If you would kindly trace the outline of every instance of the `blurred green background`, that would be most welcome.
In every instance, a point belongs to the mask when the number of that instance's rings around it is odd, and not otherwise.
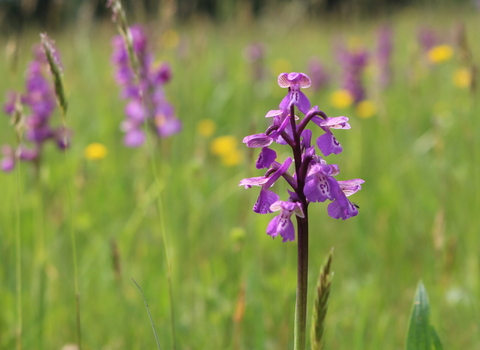
[[[433,322],[446,349],[476,349],[480,343],[480,269],[479,114],[478,91],[455,85],[453,78],[458,70],[466,67],[453,34],[459,23],[464,24],[474,66],[480,63],[480,13],[473,2],[436,2],[404,7],[389,7],[374,16],[368,16],[369,1],[342,1],[330,10],[325,2],[266,1],[257,6],[258,2],[165,1],[152,12],[145,6],[127,5],[129,20],[145,23],[157,61],[169,61],[174,79],[166,86],[166,93],[183,123],[183,132],[165,140],[152,139],[153,147],[130,149],[123,147],[121,127],[124,105],[113,77],[110,40],[116,31],[109,14],[98,10],[102,3],[58,2],[62,12],[45,21],[34,11],[21,14],[23,25],[8,24],[14,2],[2,7],[4,35],[1,39],[0,93],[24,89],[25,70],[31,57],[31,46],[39,41],[38,33],[48,29],[62,56],[69,107],[66,124],[75,131],[68,155],[71,171],[66,170],[64,156],[51,145],[47,146],[39,178],[27,162],[17,169],[21,187],[17,190],[16,175],[0,173],[2,200],[0,216],[0,349],[14,349],[16,338],[15,222],[20,214],[23,324],[22,340],[24,349],[59,349],[75,340],[75,312],[72,255],[68,226],[73,225],[77,240],[83,347],[87,349],[152,349],[156,346],[141,295],[131,279],[136,279],[146,295],[163,349],[173,348],[166,253],[170,255],[177,349],[283,349],[292,348],[296,274],[296,243],[283,243],[266,235],[265,229],[272,215],[257,215],[251,211],[259,190],[237,187],[242,178],[264,175],[253,166],[257,153],[240,144],[244,136],[265,131],[265,113],[276,108],[286,92],[277,85],[276,76],[283,71],[307,72],[310,58],[321,58],[332,78],[328,88],[316,92],[304,90],[311,101],[330,116],[349,116],[352,129],[335,132],[345,151],[326,159],[340,166],[340,179],[362,178],[367,182],[353,199],[360,207],[360,216],[341,222],[327,216],[325,203],[311,204],[310,275],[309,308],[320,266],[332,246],[335,250],[333,265],[334,275],[325,334],[327,349],[403,349],[411,303],[418,280],[423,279],[430,296]],[[393,83],[389,88],[378,88],[374,61],[368,66],[364,77],[368,98],[377,108],[373,116],[361,118],[356,107],[338,108],[332,105],[331,94],[340,88],[341,70],[334,51],[338,43],[367,48],[373,55],[378,27],[387,23],[394,30]],[[454,56],[442,63],[429,63],[417,42],[418,29],[428,26],[454,51]],[[233,136],[242,155],[239,163],[228,166],[210,150],[213,141],[222,136]],[[265,44],[265,80],[255,81],[243,50],[254,41]],[[96,141],[105,145],[108,155],[96,161],[84,158],[85,147]],[[15,134],[6,115],[0,119],[0,144],[15,143]],[[203,133],[199,123],[209,120],[215,126],[213,134]],[[158,172],[161,191],[156,188],[151,159]],[[274,190],[285,200],[285,186],[279,182]],[[73,189],[73,213],[69,208],[68,186]],[[276,148],[282,160],[289,155],[287,149]],[[61,124],[58,111],[52,124]]]

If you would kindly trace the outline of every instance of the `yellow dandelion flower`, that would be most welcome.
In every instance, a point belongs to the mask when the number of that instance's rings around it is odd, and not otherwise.
[[[466,88],[470,87],[472,79],[472,73],[470,69],[468,68],[458,68],[454,73],[452,78],[454,86],[461,88]]]
[[[241,162],[243,158],[243,155],[239,150],[235,149],[223,155],[221,155],[221,159],[223,164],[228,167],[237,165]]]
[[[436,64],[444,62],[450,60],[453,55],[453,49],[451,46],[447,45],[439,45],[434,47],[428,51],[428,58],[430,62]]]
[[[330,97],[330,101],[332,105],[333,106],[338,109],[344,109],[350,107],[353,102],[353,98],[351,94],[346,90],[341,89],[343,90],[338,90],[332,93]]]
[[[273,63],[273,73],[277,76],[281,73],[287,72],[288,74],[291,70],[291,64],[288,60],[281,58],[277,58]]]
[[[91,143],[85,148],[84,153],[84,157],[89,160],[97,160],[105,158],[107,154],[108,153],[106,148],[103,144],[99,143]]]
[[[356,114],[361,118],[366,119],[372,117],[377,112],[375,104],[372,101],[368,100],[364,100],[360,102],[356,105],[355,111],[356,109]]]
[[[179,43],[180,39],[180,37],[178,33],[174,30],[172,29],[168,29],[170,30],[165,31],[162,36],[162,41],[165,48],[169,49],[173,49],[177,47]]]
[[[227,135],[225,136],[221,136],[216,138],[211,142],[210,147],[211,152],[216,155],[222,156],[227,155],[232,152],[236,150],[237,145],[237,141],[235,137],[233,136]]]
[[[197,125],[197,132],[202,136],[206,138],[212,136],[216,129],[216,125],[214,121],[210,119],[204,119],[200,121],[199,121]]]

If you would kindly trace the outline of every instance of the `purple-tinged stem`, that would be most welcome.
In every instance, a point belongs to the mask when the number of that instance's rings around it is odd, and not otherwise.
[[[300,135],[311,120],[313,117],[318,116],[319,116],[326,120],[327,118],[326,114],[322,111],[315,111],[317,112],[307,114],[305,117],[298,126],[297,129],[299,133]]]
[[[305,350],[306,336],[307,299],[308,283],[308,204],[304,194],[305,178],[306,172],[302,171],[302,156],[300,138],[301,131],[295,123],[295,112],[293,104],[290,110],[290,116],[292,123],[292,129],[294,137],[294,145],[293,149],[297,179],[296,193],[300,202],[302,203],[302,209],[304,214],[303,218],[297,217],[298,246],[297,267],[297,284],[295,314],[294,337],[294,350]]]
[[[295,319],[294,342],[294,350],[305,350],[306,334],[307,300],[308,282],[308,213],[306,208],[303,207],[305,218],[297,217],[298,246],[297,271],[297,281],[296,302]]]

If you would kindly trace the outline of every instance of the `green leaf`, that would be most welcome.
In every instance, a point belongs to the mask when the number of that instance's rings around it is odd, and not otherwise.
[[[439,338],[434,328],[430,324],[430,306],[427,292],[422,282],[420,282],[417,288],[412,310],[407,338],[406,350],[442,350],[442,346]]]
[[[434,327],[432,325],[431,328],[431,334],[435,350],[443,350],[443,346],[442,345],[439,337]]]

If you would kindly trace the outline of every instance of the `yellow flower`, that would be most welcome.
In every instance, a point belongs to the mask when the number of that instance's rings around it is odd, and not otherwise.
[[[103,144],[99,143],[91,143],[85,148],[84,153],[84,157],[89,160],[97,160],[105,158],[107,154],[107,150],[105,146]]]
[[[356,50],[364,46],[363,41],[361,37],[355,35],[348,38],[348,42],[347,45],[350,50]]]
[[[472,73],[470,69],[468,68],[458,68],[454,73],[452,78],[454,86],[461,88],[466,88],[470,87],[472,79]]]
[[[199,121],[197,125],[197,132],[202,136],[206,138],[210,137],[215,132],[216,126],[215,122],[213,120],[209,119],[204,119],[200,121]]]
[[[243,155],[239,150],[235,149],[221,156],[222,163],[226,166],[233,166],[239,164],[242,160],[243,159]]]
[[[291,64],[288,60],[281,58],[277,58],[273,63],[273,73],[277,76],[281,73],[285,73],[283,72],[289,73],[291,70]]]
[[[332,105],[333,106],[338,109],[342,109],[347,108],[353,103],[353,98],[351,94],[346,90],[341,89],[343,90],[338,90],[332,93],[330,97],[330,101]]]
[[[376,107],[374,103],[372,101],[368,100],[364,100],[360,102],[359,102],[356,107],[356,113],[360,118],[364,118],[364,119],[372,117],[377,112]]]
[[[177,32],[172,29],[169,29],[163,33],[162,38],[163,45],[168,49],[173,49],[178,46],[180,39],[180,38]]]
[[[225,156],[231,153],[236,150],[237,146],[237,141],[234,136],[230,136],[228,135],[226,136],[221,136],[216,138],[211,142],[210,147],[211,152],[216,155],[221,156]]]
[[[447,61],[453,56],[453,49],[451,46],[447,45],[439,45],[434,47],[428,51],[428,58],[431,63],[435,63],[435,64]]]

